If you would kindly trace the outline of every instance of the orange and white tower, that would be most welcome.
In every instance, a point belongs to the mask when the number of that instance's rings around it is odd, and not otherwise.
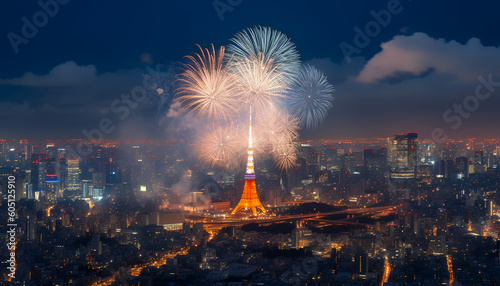
[[[252,143],[252,121],[251,106],[250,109],[249,137],[248,158],[245,176],[245,182],[244,186],[243,193],[239,202],[231,214],[235,214],[239,212],[251,211],[253,215],[256,215],[259,209],[262,213],[266,213],[266,211],[259,199],[256,188],[255,179],[254,163]]]

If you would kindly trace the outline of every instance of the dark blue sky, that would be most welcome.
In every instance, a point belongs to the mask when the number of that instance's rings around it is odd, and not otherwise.
[[[401,13],[393,15],[387,26],[382,28],[349,64],[345,62],[339,44],[343,42],[353,45],[354,27],[362,28],[374,18],[370,12],[385,9],[391,1],[233,1],[219,0],[223,3],[241,3],[224,13],[222,22],[212,1],[85,1],[71,0],[66,4],[59,4],[59,11],[26,43],[20,44],[16,54],[7,35],[12,32],[22,37],[23,16],[30,20],[42,9],[36,1],[10,1],[0,4],[0,53],[1,57],[0,80],[0,137],[82,137],[82,129],[95,129],[102,118],[108,116],[119,126],[109,137],[166,137],[162,110],[158,111],[158,99],[149,99],[136,109],[123,121],[111,117],[109,109],[112,102],[141,82],[146,66],[155,67],[158,63],[165,70],[182,60],[183,56],[197,51],[195,45],[225,45],[236,32],[255,25],[268,26],[286,33],[295,43],[303,61],[322,69],[336,88],[335,105],[324,124],[316,130],[304,132],[304,136],[337,138],[358,137],[387,137],[396,131],[420,131],[427,139],[435,128],[441,128],[451,137],[499,137],[500,133],[495,125],[499,118],[496,108],[500,102],[500,90],[484,101],[454,130],[442,117],[446,110],[473,94],[478,83],[477,76],[491,74],[500,81],[500,68],[490,64],[500,62],[499,1],[446,1],[400,0]],[[59,66],[60,73],[49,74],[51,70]]]

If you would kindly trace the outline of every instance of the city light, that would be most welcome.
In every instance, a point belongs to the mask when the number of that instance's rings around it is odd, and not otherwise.
[[[98,6],[86,0],[2,1],[4,35],[0,81],[0,207],[0,238],[5,242],[0,251],[2,285],[202,285],[332,285],[498,285],[500,278],[500,112],[500,72],[499,1],[459,1],[451,5],[445,1],[251,1],[233,0],[189,1],[100,1]]]

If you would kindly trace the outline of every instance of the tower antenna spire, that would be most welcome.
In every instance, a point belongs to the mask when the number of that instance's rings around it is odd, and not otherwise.
[[[245,175],[245,183],[242,196],[238,204],[233,211],[232,214],[238,213],[238,212],[250,210],[254,216],[257,214],[257,210],[259,210],[263,213],[266,213],[266,211],[259,199],[256,189],[255,179],[254,160],[252,130],[252,109],[250,105],[249,118],[249,132],[248,153],[248,157]]]
[[[247,166],[246,168],[245,179],[249,178],[250,179],[255,179],[254,163],[253,150],[252,126],[252,109],[250,105],[249,118],[249,131],[248,154]]]

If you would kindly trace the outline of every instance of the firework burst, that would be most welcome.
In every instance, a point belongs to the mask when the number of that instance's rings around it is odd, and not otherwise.
[[[278,167],[283,170],[287,170],[292,168],[296,165],[297,155],[297,150],[298,146],[296,142],[292,141],[286,140],[286,138],[282,138],[284,141],[274,147],[271,153]]]
[[[233,74],[229,72],[224,61],[224,56],[225,50],[222,46],[217,54],[213,45],[211,50],[200,48],[200,53],[193,56],[186,56],[191,62],[185,65],[184,72],[180,74],[179,81],[183,84],[177,91],[180,96],[175,99],[182,103],[183,109],[202,117],[215,117],[227,119],[231,119],[231,114],[237,109],[239,98],[238,93],[239,91],[237,83]]]
[[[266,110],[279,104],[279,99],[283,98],[287,87],[284,81],[284,75],[276,70],[271,61],[264,61],[263,57],[259,56],[258,58],[240,58],[236,60],[233,59],[230,64],[232,73],[234,74],[238,84],[239,93],[244,103],[253,107],[255,112],[256,111]]]
[[[271,64],[276,71],[285,75],[285,80],[291,79],[300,67],[300,58],[295,46],[285,34],[267,27],[259,27],[249,28],[237,33],[228,46],[228,50],[233,56],[237,58],[256,59],[261,58],[265,64]]]
[[[296,142],[298,138],[299,123],[298,119],[292,116],[285,110],[273,108],[275,109],[270,108],[267,113],[263,114],[257,118],[255,132],[260,141],[256,144],[260,153],[267,153],[271,155],[281,169],[288,169],[295,165],[296,155]]]
[[[280,32],[266,27],[256,27],[241,31],[235,35],[227,49],[227,54],[223,46],[217,51],[212,45],[211,49],[200,49],[200,53],[186,57],[189,61],[177,80],[182,84],[177,93],[175,101],[184,111],[201,119],[198,126],[204,129],[194,142],[194,153],[202,163],[227,169],[236,167],[245,158],[248,145],[248,115],[246,111],[251,108],[254,115],[252,143],[256,159],[271,157],[280,169],[285,170],[293,167],[296,162],[300,126],[311,128],[317,126],[326,116],[328,110],[332,105],[332,94],[334,90],[320,71],[313,67],[300,65],[299,56],[294,45],[287,36]]]
[[[215,127],[208,128],[199,136],[194,145],[194,151],[200,162],[211,166],[226,167],[233,166],[236,162],[241,161],[243,155],[245,151],[245,142],[242,138],[240,130],[236,127],[232,127],[214,126]]]
[[[262,113],[257,116],[256,121],[255,128],[257,136],[266,142],[269,147],[280,143],[285,139],[288,141],[295,141],[298,137],[299,123],[298,119],[290,115],[290,113],[284,110],[277,108],[269,108],[266,113]]]
[[[334,87],[328,83],[326,76],[313,66],[305,65],[298,73],[290,85],[287,100],[290,109],[301,121],[301,125],[310,128],[314,128],[320,124],[324,119],[332,106]]]

